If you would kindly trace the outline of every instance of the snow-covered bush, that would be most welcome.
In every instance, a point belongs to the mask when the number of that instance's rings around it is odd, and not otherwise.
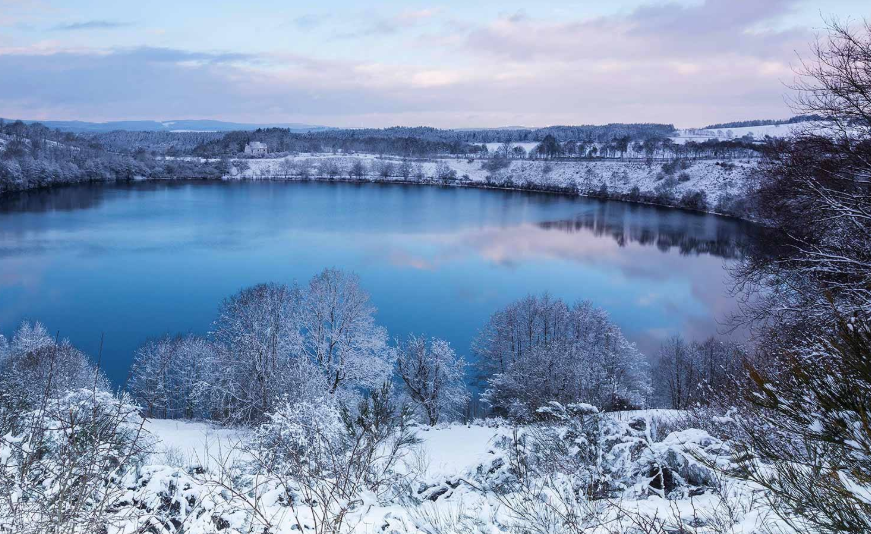
[[[338,468],[334,465],[347,451],[346,432],[340,407],[332,395],[308,401],[286,402],[276,411],[268,415],[268,420],[259,427],[257,434],[258,449],[263,451],[260,460],[268,465],[277,465],[287,462],[293,466],[304,465],[306,472],[316,476],[321,476]]]
[[[859,316],[839,319],[836,334],[817,337],[793,349],[787,373],[781,377],[753,369],[750,412],[738,420],[741,431],[735,457],[740,468],[730,471],[734,476],[748,479],[765,488],[776,511],[784,517],[801,518],[810,530],[827,533],[871,531],[871,428],[868,417],[871,412],[871,319]]]
[[[0,438],[0,532],[33,533],[86,533],[101,532],[128,519],[127,515],[136,513],[132,506],[119,514],[119,509],[129,504],[125,500],[125,479],[134,473],[144,459],[148,443],[137,408],[129,403],[129,399],[90,389],[81,389],[59,398],[45,398],[41,407],[21,415],[20,432],[8,433]]]
[[[78,350],[66,339],[58,341],[50,335],[42,324],[24,322],[12,337],[11,343],[0,341],[0,410],[5,416],[26,412],[39,406],[47,398],[57,398],[72,389],[85,388],[104,388],[108,385],[103,375],[92,364],[86,355]],[[9,432],[12,419],[0,419],[0,431]]]
[[[313,402],[294,403],[289,401],[282,406],[258,429],[252,453],[254,472],[274,480],[292,517],[291,522],[301,530],[323,533],[339,532],[346,523],[348,514],[359,508],[367,498],[379,499],[389,497],[402,486],[396,467],[410,446],[418,443],[409,425],[411,413],[395,406],[391,400],[389,385],[375,390],[352,411],[339,405],[335,396],[330,395]]]
[[[431,339],[410,335],[406,341],[398,346],[397,372],[404,385],[405,391],[416,410],[430,426],[436,425],[443,417],[457,416],[470,398],[464,381],[466,364],[464,360],[458,357],[447,341],[435,338]]]

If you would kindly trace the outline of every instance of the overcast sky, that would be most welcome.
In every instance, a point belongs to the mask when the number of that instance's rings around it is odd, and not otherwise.
[[[823,25],[821,15],[860,20],[871,15],[871,2],[864,0],[681,0],[666,2],[643,0],[432,1],[202,1],[0,0],[0,116],[10,118],[102,121],[136,119],[215,119],[244,122],[299,122],[337,126],[428,125],[446,127],[532,126],[618,122],[663,122],[692,127],[720,121],[791,116],[784,99],[797,53],[806,55],[810,41]]]

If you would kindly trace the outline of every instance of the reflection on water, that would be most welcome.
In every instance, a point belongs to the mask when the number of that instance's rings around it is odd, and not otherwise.
[[[104,361],[111,378],[122,383],[134,349],[147,338],[169,331],[207,332],[219,301],[244,286],[264,281],[304,281],[327,265],[357,271],[379,309],[378,319],[397,337],[412,331],[447,338],[465,356],[473,337],[492,312],[524,294],[547,291],[569,300],[587,298],[606,308],[641,350],[652,351],[668,335],[707,336],[719,330],[717,321],[735,307],[726,293],[724,266],[735,260],[753,227],[728,219],[650,207],[539,194],[430,187],[337,184],[240,183],[188,182],[73,187],[15,195],[0,201],[0,331],[8,335],[23,318],[39,319],[94,354],[105,331]]]
[[[752,225],[734,222],[735,226],[741,226],[741,232],[732,226],[727,226],[716,222],[705,225],[701,228],[688,229],[685,225],[663,224],[662,218],[652,221],[640,221],[617,216],[603,217],[601,213],[585,213],[572,220],[539,222],[540,227],[547,230],[559,230],[570,233],[589,232],[598,237],[611,237],[622,247],[629,243],[637,243],[643,245],[651,245],[664,252],[676,248],[681,255],[698,254],[708,254],[729,259],[740,259],[742,248],[755,232]],[[651,222],[660,224],[650,225]]]

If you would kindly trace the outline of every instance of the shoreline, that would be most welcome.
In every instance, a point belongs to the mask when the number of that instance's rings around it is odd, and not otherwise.
[[[758,220],[733,214],[711,210],[699,210],[680,205],[626,198],[625,194],[603,196],[596,194],[584,194],[578,191],[562,187],[549,187],[536,184],[527,187],[492,184],[483,182],[458,180],[445,183],[429,180],[366,178],[345,178],[311,177],[305,178],[268,176],[260,177],[240,176],[225,176],[220,178],[210,177],[163,178],[157,177],[105,180],[90,180],[66,183],[47,184],[20,190],[0,192],[0,204],[12,196],[34,192],[44,192],[59,188],[87,185],[154,183],[226,182],[273,182],[296,183],[331,183],[387,185],[402,185],[453,188],[463,188],[558,195],[570,198],[579,198],[603,201],[611,201],[658,208],[679,210],[684,212],[722,217],[757,224],[761,224]]]

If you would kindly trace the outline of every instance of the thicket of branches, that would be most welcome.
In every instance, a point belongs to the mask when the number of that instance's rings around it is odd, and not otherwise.
[[[797,73],[795,104],[799,112],[823,116],[828,124],[824,129],[808,127],[795,138],[770,145],[757,199],[761,217],[773,228],[768,239],[748,255],[738,272],[739,288],[747,298],[742,319],[758,328],[759,348],[754,362],[747,362],[749,377],[743,414],[738,420],[739,475],[767,487],[773,509],[802,532],[862,532],[871,530],[871,507],[867,497],[871,488],[871,345],[869,322],[871,287],[871,24],[856,28],[832,20],[827,36],[813,46],[811,59],[803,62]]]

